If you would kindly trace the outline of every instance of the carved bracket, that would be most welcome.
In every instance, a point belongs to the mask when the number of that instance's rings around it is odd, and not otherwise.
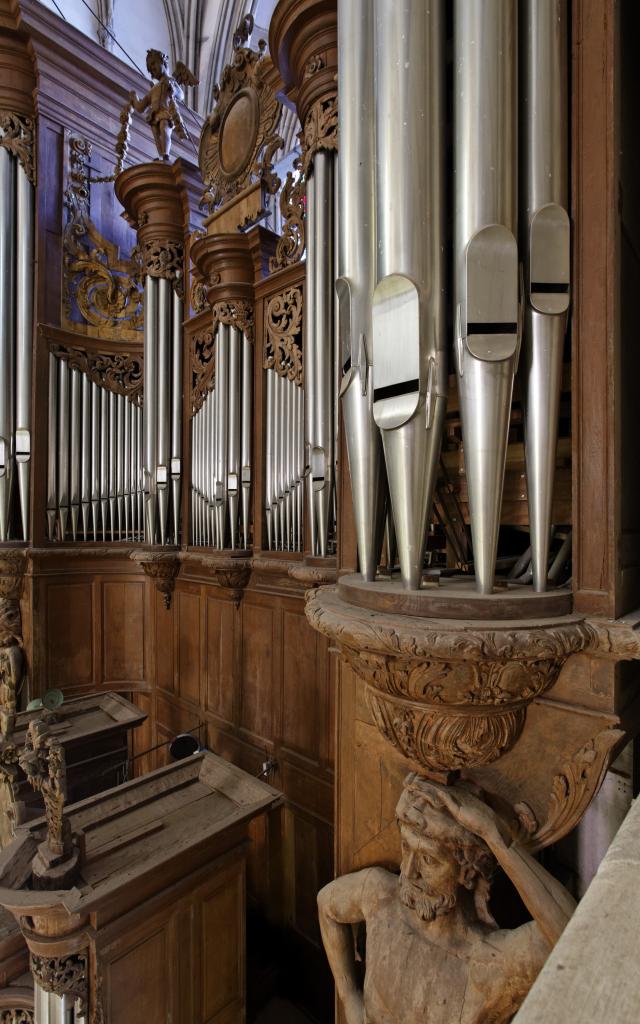
[[[187,553],[182,555],[182,560],[186,562],[196,562],[202,566],[212,578],[217,585],[231,592],[235,606],[239,606],[242,596],[251,576],[252,558],[232,557],[223,555]]]
[[[0,110],[0,146],[4,147],[16,157],[22,166],[29,181],[34,185],[36,184],[36,172],[35,123],[32,118],[7,110]]]
[[[142,407],[144,378],[143,361],[143,354],[115,353],[100,352],[74,347],[66,347],[55,345],[51,347],[52,354],[67,361],[70,368],[78,370],[100,387],[124,396],[137,406]]]
[[[315,102],[309,111],[305,120],[304,126],[299,136],[302,149],[302,167],[306,178],[317,152],[321,150],[337,152],[338,146],[338,101],[337,92]]]
[[[301,345],[302,331],[302,293],[299,287],[291,287],[271,298],[267,306],[265,317],[266,325],[263,365],[264,369],[273,369],[280,376],[293,381],[299,386],[303,386],[303,365]]]
[[[190,349],[190,356],[192,376],[190,412],[192,417],[199,411],[207,395],[215,386],[215,337],[213,331],[206,331],[195,335],[191,338]]]
[[[75,953],[64,956],[50,957],[37,954],[31,952],[30,961],[32,975],[37,983],[46,991],[61,997],[66,996],[72,1000],[79,1000],[83,1009],[86,1005],[88,998],[88,959],[86,953]]]
[[[164,596],[165,608],[170,609],[176,581],[180,567],[180,559],[177,552],[143,550],[132,552],[130,557],[141,566],[146,576],[155,581],[156,587]]]
[[[284,185],[280,193],[279,204],[283,225],[283,232],[277,244],[275,255],[269,259],[269,271],[273,272],[300,261],[304,253],[306,243],[305,230],[306,182],[303,176],[299,173],[295,175],[289,171]]]
[[[144,273],[152,277],[171,279],[179,293],[182,286],[183,272],[184,247],[182,243],[169,239],[152,239],[144,242],[141,246],[141,254]]]
[[[242,299],[221,301],[214,304],[212,311],[214,336],[219,324],[234,326],[244,333],[248,341],[253,343],[254,337],[254,311],[251,303]]]

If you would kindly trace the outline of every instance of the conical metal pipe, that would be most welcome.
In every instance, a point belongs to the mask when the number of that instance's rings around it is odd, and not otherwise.
[[[241,449],[240,453],[241,467],[241,501],[242,545],[245,550],[249,548],[250,521],[251,465],[252,401],[253,356],[253,347],[243,332],[242,339],[242,390],[241,413]]]
[[[568,6],[566,0],[525,0],[521,6],[522,140],[521,232],[525,282],[525,308],[523,350],[525,433],[525,449],[534,590],[546,590],[564,344],[570,296],[570,225],[568,212],[568,45],[567,32]]]
[[[166,545],[167,539],[169,504],[169,464],[171,437],[171,351],[173,322],[172,311],[172,282],[166,278],[160,278],[158,282],[158,307],[157,366],[157,451],[156,476],[160,541],[161,545]]]
[[[27,540],[29,536],[30,480],[32,415],[31,408],[33,330],[34,248],[34,188],[22,166],[18,161],[16,169],[16,216],[17,220],[16,243],[16,416],[15,444],[22,539]]]
[[[156,474],[158,443],[157,420],[158,394],[158,360],[157,356],[158,334],[158,279],[147,276],[145,280],[144,332],[144,357],[145,379],[143,422],[144,446],[144,470],[145,539],[148,544],[154,544],[156,540]]]
[[[0,147],[0,543],[10,539],[11,524],[10,519],[14,456],[15,370],[15,180],[16,160],[6,147]]]
[[[372,328],[372,300],[376,274],[374,90],[373,44],[374,18],[371,0],[338,0],[339,113],[340,143],[338,159],[339,229],[337,294],[339,317],[339,343],[342,379],[340,389],[350,473],[360,573],[366,581],[375,579],[384,526],[384,496],[386,487],[381,436],[373,417]]]
[[[227,533],[227,489],[229,410],[229,337],[230,327],[226,324],[219,324],[217,338],[216,383],[217,406],[216,411],[216,490],[215,497],[216,505],[217,547],[224,550]]]
[[[171,504],[171,539],[173,544],[177,546],[180,538],[180,511],[182,456],[182,337],[183,301],[173,288],[172,304],[171,373],[171,429],[170,452]]]
[[[518,255],[516,239],[517,221],[517,12],[514,0],[454,0],[455,125],[455,320],[457,368],[477,590],[491,594],[495,572],[513,383],[519,344]]]
[[[440,454],[447,390],[444,303],[444,17],[442,0],[375,0],[376,178],[377,285],[373,297],[373,417],[381,431],[402,576],[405,587],[416,590],[421,584],[425,547]]]
[[[47,536],[50,541],[54,541],[57,515],[57,435],[58,415],[57,411],[58,403],[58,373],[56,357],[50,351],[48,359],[48,453],[47,462]]]
[[[229,379],[228,390],[229,394],[228,437],[227,496],[230,532],[230,547],[235,550],[238,546],[239,481],[240,459],[241,425],[241,334],[237,327],[229,326]]]
[[[305,471],[308,513],[309,517],[311,554],[317,554],[317,535],[311,463],[311,454],[316,442],[315,431],[315,374],[316,264],[316,208],[315,195],[316,187],[314,169],[311,166],[306,183],[306,267],[304,313],[305,321],[305,347],[303,355],[304,362],[305,416]]]

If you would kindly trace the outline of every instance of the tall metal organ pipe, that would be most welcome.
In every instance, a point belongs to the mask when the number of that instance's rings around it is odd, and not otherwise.
[[[570,226],[568,212],[568,77],[567,0],[526,0],[521,7],[522,116],[521,249],[524,265],[525,305],[523,351],[525,426],[525,449],[534,590],[545,591],[547,580],[563,354],[570,295]]]
[[[517,227],[517,6],[513,0],[455,0],[454,12],[455,228],[455,343],[470,516],[477,589],[482,593],[493,592],[513,384],[520,340],[519,317]]]
[[[31,458],[31,390],[33,330],[34,204],[34,188],[20,160],[4,146],[0,146],[0,467],[0,542],[11,540],[27,540],[29,535],[29,482]]]
[[[444,124],[444,14],[442,0],[374,0],[375,86],[377,281],[373,299],[373,417],[381,430],[402,579],[408,589],[420,587],[428,526],[440,452],[447,391],[444,301],[444,179],[443,156]]]
[[[339,354],[342,376],[340,389],[351,480],[360,573],[366,581],[374,581],[381,548],[384,519],[385,479],[381,436],[373,417],[372,328],[371,306],[376,274],[375,202],[375,168],[373,52],[373,9],[370,0],[338,0],[338,60],[340,140],[338,159],[338,276],[336,283],[339,318]],[[356,39],[360,48],[354,57],[353,46]]]

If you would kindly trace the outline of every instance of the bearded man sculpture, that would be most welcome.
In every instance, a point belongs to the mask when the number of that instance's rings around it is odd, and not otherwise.
[[[322,937],[348,1024],[507,1024],[516,1012],[575,908],[573,897],[512,837],[504,821],[464,783],[449,787],[410,774],[396,810],[402,841],[401,876],[379,867],[368,868],[336,879],[319,892],[318,899]],[[488,908],[490,880],[497,862],[517,888],[533,920],[514,929],[499,929]],[[366,924],[366,970],[363,990],[359,988],[352,926],[361,922]]]

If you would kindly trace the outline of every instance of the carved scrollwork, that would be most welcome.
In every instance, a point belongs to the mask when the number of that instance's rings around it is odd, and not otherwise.
[[[306,178],[315,155],[319,150],[338,151],[338,98],[336,93],[315,102],[307,115],[303,129],[299,136],[302,148],[302,166]]]
[[[86,332],[107,339],[122,339],[137,340],[143,325],[142,263],[138,246],[134,247],[130,257],[121,258],[119,247],[105,238],[92,222],[89,209],[90,187],[87,165],[93,148],[87,140],[74,137],[69,140],[68,184],[63,196],[68,218],[63,234],[63,321],[75,329],[86,325]],[[84,323],[79,323],[73,316],[75,306]]]
[[[66,347],[55,345],[51,350],[56,357],[67,361],[69,366],[87,375],[91,381],[101,387],[126,397],[137,406],[142,406],[144,377],[143,370],[143,353],[135,354],[96,352],[75,347]]]
[[[221,206],[258,179],[268,193],[275,194],[281,182],[273,170],[273,155],[284,143],[276,131],[281,111],[281,106],[268,80],[269,63],[263,59],[266,45],[261,39],[258,52],[242,45],[243,33],[238,33],[234,40],[234,52],[231,64],[225,66],[220,83],[214,90],[215,108],[205,123],[201,136],[199,158],[201,173],[207,188],[201,201],[212,211]],[[229,139],[224,131],[229,126]]]
[[[181,285],[183,274],[183,264],[184,248],[183,243],[169,239],[158,240],[154,239],[144,243],[141,250],[144,273],[152,277],[169,279],[173,281],[177,290]]]
[[[172,598],[175,588],[176,581],[180,568],[180,561],[178,555],[173,552],[143,551],[134,551],[131,555],[132,560],[140,564],[146,576],[155,582],[157,590],[163,594],[165,606],[168,611],[171,607]]]
[[[289,170],[284,187],[281,191],[279,201],[280,210],[284,227],[283,232],[277,244],[275,255],[269,259],[269,268],[272,272],[298,262],[302,258],[305,248],[305,211],[306,183],[302,175],[295,175]]]
[[[191,294],[191,306],[195,314],[201,313],[210,308],[210,304],[208,298],[208,288],[203,282],[196,280],[192,283]]]
[[[214,304],[212,311],[214,336],[219,324],[224,324],[236,327],[245,335],[248,341],[253,342],[254,338],[254,312],[252,304],[245,300],[225,300]]]
[[[195,415],[201,407],[207,395],[215,386],[215,337],[211,330],[192,336],[190,349],[192,378],[191,399],[191,416]]]
[[[80,953],[57,957],[49,957],[32,953],[30,957],[31,971],[36,982],[46,991],[61,997],[66,996],[81,1002],[82,1006],[86,1005],[88,993],[88,963],[86,954]]]
[[[27,1009],[5,1009],[0,1014],[0,1024],[34,1024],[35,1020],[34,1011]]]
[[[36,184],[35,147],[35,123],[32,118],[9,110],[0,110],[0,146],[4,147],[18,159],[22,166],[29,181],[34,185]]]
[[[266,331],[263,364],[264,369],[274,369],[277,374],[294,382],[299,386],[303,386],[303,368],[301,344],[302,324],[302,294],[300,288],[292,287],[272,297],[267,306],[266,313]]]

